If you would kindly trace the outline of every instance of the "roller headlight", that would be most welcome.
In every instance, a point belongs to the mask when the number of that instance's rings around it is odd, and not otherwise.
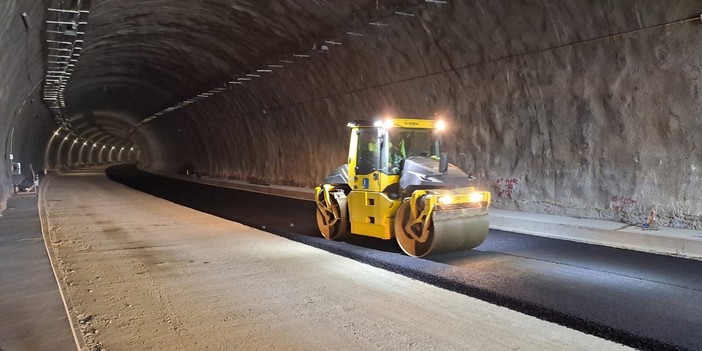
[[[483,193],[478,192],[474,192],[469,195],[469,201],[472,202],[479,202],[483,201],[485,197]]]
[[[439,197],[438,198],[438,202],[445,205],[450,204],[454,201],[453,200],[452,196],[448,195],[444,195]]]

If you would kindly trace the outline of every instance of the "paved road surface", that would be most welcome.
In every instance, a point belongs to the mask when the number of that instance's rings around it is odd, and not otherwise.
[[[430,260],[412,258],[402,255],[395,243],[358,237],[345,244],[322,240],[316,228],[313,203],[306,201],[276,197],[160,177],[137,171],[133,166],[110,168],[111,176],[143,190],[185,205],[271,231],[289,238],[433,284],[580,330],[643,349],[702,349],[702,306],[702,262],[492,230],[487,241],[475,250],[434,257]]]
[[[45,194],[43,198],[52,246],[71,297],[71,314],[79,321],[81,334],[87,346],[112,350],[234,350],[416,349],[537,350],[619,350],[622,346],[456,293],[448,291],[275,235],[171,203],[110,181],[102,173],[76,172],[44,180]]]

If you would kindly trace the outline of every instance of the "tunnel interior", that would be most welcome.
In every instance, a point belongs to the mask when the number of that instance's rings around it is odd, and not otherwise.
[[[5,51],[0,57],[0,139],[0,150],[5,160],[0,167],[0,204],[12,193],[12,185],[29,172],[95,164],[137,162],[142,169],[161,172],[196,170],[202,176],[311,187],[345,160],[349,139],[346,121],[387,116],[445,119],[449,127],[446,142],[450,162],[476,177],[475,186],[492,191],[494,208],[641,223],[654,207],[663,226],[700,229],[702,225],[702,156],[696,151],[701,141],[702,4],[694,0],[669,2],[634,0],[559,1],[539,0],[408,1],[404,0],[278,0],[274,1],[238,0],[179,1],[167,0],[56,0],[34,1],[9,0],[0,5],[0,43]],[[22,164],[23,175],[12,175],[12,162]]]

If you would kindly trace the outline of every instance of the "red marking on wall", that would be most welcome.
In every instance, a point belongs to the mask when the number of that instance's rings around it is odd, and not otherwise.
[[[512,199],[513,191],[519,182],[519,179],[513,178],[498,178],[496,181],[495,190],[497,197],[504,197]]]
[[[611,199],[610,207],[617,211],[622,211],[626,209],[631,209],[637,202],[636,200],[627,197],[613,196]]]

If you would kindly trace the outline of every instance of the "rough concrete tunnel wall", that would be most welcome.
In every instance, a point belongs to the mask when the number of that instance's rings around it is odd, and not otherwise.
[[[495,207],[596,218],[641,222],[655,205],[664,225],[700,228],[702,157],[697,151],[700,141],[702,27],[698,21],[662,25],[700,15],[702,5],[697,1],[504,1],[453,1],[445,6],[424,8],[413,18],[398,16],[387,21],[388,26],[365,28],[363,37],[347,36],[342,46],[311,53],[311,57],[209,99],[187,107],[144,126],[140,130],[159,135],[151,147],[160,150],[143,165],[156,169],[178,170],[191,165],[207,176],[258,180],[271,183],[311,186],[345,159],[348,138],[345,124],[348,120],[382,115],[419,116],[445,115],[451,127],[446,145],[452,162],[478,177],[477,184],[494,192]]]
[[[44,148],[54,124],[41,100],[41,83],[44,72],[44,54],[42,50],[42,22],[45,16],[46,6],[40,1],[5,0],[0,3],[0,47],[2,52],[0,56],[0,154],[2,158],[0,165],[0,211],[4,208],[5,201],[10,196],[12,184],[21,181],[23,176],[11,176],[9,154],[13,154],[15,162],[21,163],[23,174],[27,174],[30,164],[37,171],[43,169]]]

